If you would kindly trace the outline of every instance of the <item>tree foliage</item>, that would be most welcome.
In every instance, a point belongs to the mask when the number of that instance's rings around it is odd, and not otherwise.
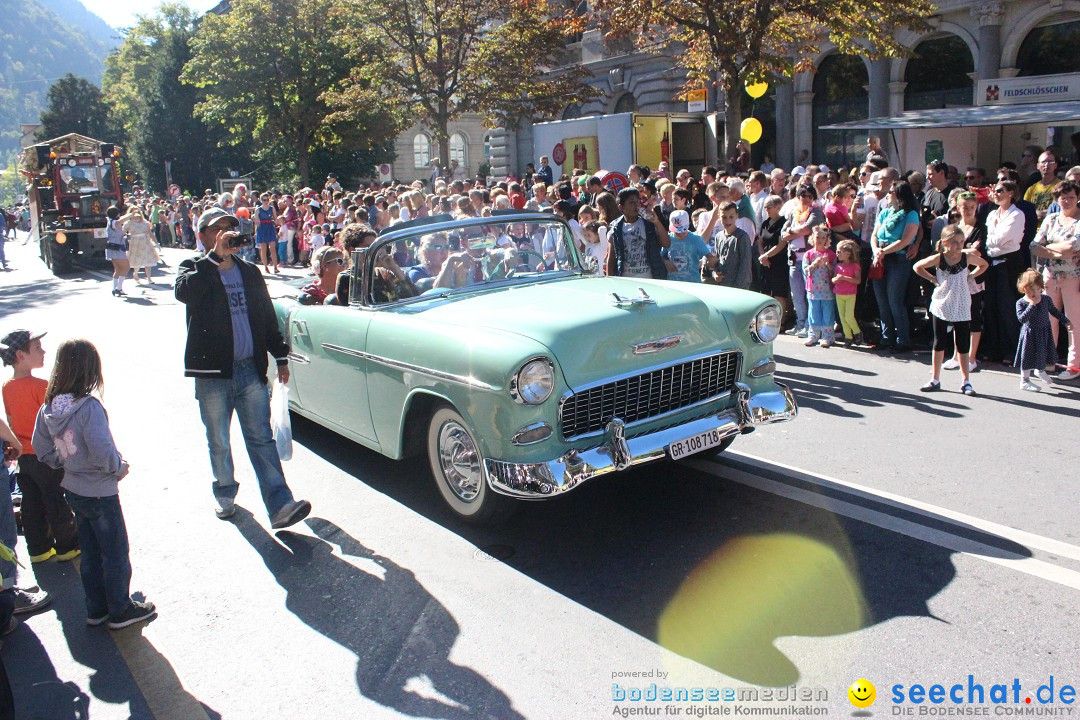
[[[827,42],[835,45],[838,53],[859,55],[871,58],[902,56],[909,51],[893,37],[900,27],[923,33],[930,29],[929,19],[935,10],[932,0],[632,0],[595,0],[593,7],[612,35],[632,36],[640,48],[656,51],[678,50],[677,61],[687,72],[687,90],[704,84],[718,86],[727,94],[727,135],[730,148],[738,138],[741,111],[737,94],[746,80],[785,76],[813,69],[813,59]]]
[[[101,89],[84,78],[68,73],[50,86],[46,98],[46,107],[41,114],[41,127],[37,136],[40,141],[71,133],[78,133],[104,141],[123,142],[120,126],[112,120]]]
[[[357,103],[357,93],[378,82],[395,95],[411,117],[431,129],[439,141],[441,161],[448,164],[449,123],[467,113],[480,113],[492,127],[501,124],[514,128],[521,117],[551,116],[572,99],[588,98],[594,91],[582,81],[585,72],[578,67],[552,71],[564,64],[564,48],[570,27],[545,0],[521,3],[514,0],[400,0],[366,6],[363,25],[353,29],[353,35],[378,46],[373,62],[358,67],[347,87],[334,98],[337,107],[347,107]]]
[[[347,44],[342,41],[348,29],[363,24],[366,8],[348,0],[234,0],[228,13],[205,15],[191,43],[192,56],[181,74],[182,81],[200,89],[206,94],[195,106],[196,114],[209,124],[228,129],[231,143],[250,138],[259,157],[292,157],[302,182],[309,183],[311,152],[317,147],[332,151],[376,150],[371,154],[377,157],[401,128],[401,117],[393,113],[375,85],[357,93],[358,102],[348,107],[330,107],[327,102],[328,93],[340,88],[356,64],[370,61],[370,47],[362,44]]]
[[[154,15],[138,17],[135,24],[126,31],[123,43],[107,60],[103,89],[116,117],[123,123],[129,142],[125,147],[135,166],[149,186],[163,192],[166,186],[166,161],[171,165],[171,180],[183,188],[198,191],[211,184],[214,178],[224,176],[228,167],[243,169],[250,164],[245,146],[224,152],[215,147],[226,138],[226,132],[218,126],[209,126],[196,116],[195,109],[201,93],[197,88],[180,82],[179,75],[191,56],[189,43],[195,34],[199,17],[183,3],[171,2],[161,5]]]

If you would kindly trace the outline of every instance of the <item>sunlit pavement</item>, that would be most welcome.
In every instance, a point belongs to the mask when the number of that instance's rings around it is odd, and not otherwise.
[[[722,707],[809,707],[848,717],[847,687],[861,677],[877,685],[876,716],[890,715],[892,685],[966,683],[969,673],[986,687],[1018,678],[1027,693],[1050,678],[1075,685],[1080,557],[1074,484],[1080,453],[1075,437],[1080,391],[1075,385],[1037,394],[1020,392],[1015,374],[990,370],[972,376],[979,398],[961,396],[957,372],[944,374],[945,393],[919,393],[928,375],[926,353],[892,359],[840,348],[806,348],[789,336],[776,342],[780,379],[791,384],[802,406],[799,420],[741,437],[723,457],[702,456],[596,481],[556,501],[528,505],[504,528],[473,529],[448,519],[422,461],[392,462],[305,421],[295,421],[296,447],[285,472],[295,492],[315,506],[311,518],[291,531],[272,533],[238,434],[234,437],[242,509],[231,522],[214,518],[206,444],[189,379],[182,378],[183,308],[171,297],[172,270],[190,252],[167,249],[159,285],[146,290],[127,281],[128,298],[111,298],[105,267],[52,279],[30,245],[6,244],[13,271],[0,275],[2,325],[46,329],[47,364],[59,340],[80,334],[94,340],[103,355],[106,405],[118,445],[133,467],[120,489],[132,546],[133,588],[158,604],[159,617],[147,626],[114,633],[86,626],[76,567],[52,563],[22,572],[20,584],[38,582],[55,595],[53,610],[31,617],[4,642],[3,657],[14,686],[20,719],[99,718],[607,718],[617,709],[651,707],[681,717]],[[757,690],[758,701],[636,702],[630,697],[653,683],[666,687]],[[268,281],[274,293],[305,271],[287,269]]]

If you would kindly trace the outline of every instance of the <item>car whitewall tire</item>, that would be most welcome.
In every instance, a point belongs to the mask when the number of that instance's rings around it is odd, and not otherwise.
[[[484,459],[477,443],[466,422],[456,410],[446,404],[435,409],[430,419],[427,434],[427,447],[430,466],[437,487],[444,501],[457,517],[469,523],[480,524],[502,519],[511,512],[515,504],[511,499],[496,493],[488,486],[484,469]]]

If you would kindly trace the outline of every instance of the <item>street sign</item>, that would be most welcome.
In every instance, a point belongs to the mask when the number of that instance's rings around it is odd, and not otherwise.
[[[688,112],[705,112],[707,100],[707,89],[703,87],[690,91],[687,95],[688,104],[687,109]]]
[[[554,146],[552,153],[552,160],[555,165],[562,165],[566,160],[566,153],[565,146],[560,142]]]

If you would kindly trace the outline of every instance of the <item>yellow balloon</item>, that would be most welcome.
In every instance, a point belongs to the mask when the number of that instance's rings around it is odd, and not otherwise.
[[[767,91],[769,86],[767,82],[762,81],[752,84],[748,82],[745,86],[747,94],[752,98],[757,99],[763,96]]]
[[[740,129],[740,137],[749,143],[754,144],[761,138],[763,130],[761,123],[755,118],[750,117],[742,121]]]

